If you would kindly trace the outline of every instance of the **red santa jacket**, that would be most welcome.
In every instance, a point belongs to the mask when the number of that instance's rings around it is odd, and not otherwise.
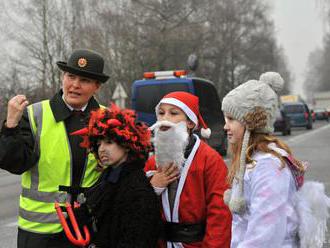
[[[227,187],[226,180],[227,172],[227,168],[222,158],[218,153],[205,143],[198,138],[185,164],[181,173],[172,215],[170,213],[168,199],[167,190],[162,193],[163,217],[168,221],[183,223],[206,223],[206,232],[203,241],[194,243],[187,244],[175,243],[174,247],[180,247],[191,248],[195,247],[212,248],[223,248],[230,247],[231,235],[231,223],[232,219],[230,211],[223,201],[223,194]],[[151,157],[146,164],[145,171],[156,170],[155,157]],[[159,247],[166,247],[165,242]]]

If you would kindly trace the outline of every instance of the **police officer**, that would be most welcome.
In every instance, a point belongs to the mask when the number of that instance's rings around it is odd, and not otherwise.
[[[18,226],[18,248],[42,247],[72,247],[63,234],[62,229],[57,217],[54,206],[54,202],[74,201],[85,189],[93,185],[99,177],[99,173],[95,168],[97,163],[92,154],[88,155],[85,149],[79,146],[82,140],[79,136],[73,136],[69,134],[85,126],[85,116],[92,110],[101,107],[93,96],[100,88],[101,84],[106,82],[109,77],[103,73],[104,65],[104,59],[98,54],[93,51],[85,50],[75,50],[66,62],[56,62],[59,69],[63,71],[62,88],[53,98],[30,105],[27,98],[23,95],[17,95],[8,102],[7,118],[2,127],[0,137],[1,141],[0,154],[0,167],[14,174],[22,174],[22,191],[20,196]]]

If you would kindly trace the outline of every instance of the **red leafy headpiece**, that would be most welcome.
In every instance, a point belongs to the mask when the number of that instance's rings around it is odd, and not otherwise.
[[[109,108],[101,108],[91,112],[87,127],[84,128],[72,133],[71,135],[79,135],[83,137],[82,147],[89,149],[98,159],[98,147],[97,143],[99,139],[107,138],[108,140],[112,140],[121,146],[130,150],[129,154],[134,157],[142,159],[146,159],[151,148],[151,133],[147,126],[143,123],[136,122],[136,116],[134,111],[129,109],[120,109],[119,107],[112,103]]]

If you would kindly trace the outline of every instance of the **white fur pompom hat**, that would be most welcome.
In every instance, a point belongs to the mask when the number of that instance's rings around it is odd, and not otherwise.
[[[230,190],[225,192],[224,199],[232,212],[241,213],[245,210],[245,204],[243,190],[243,180],[245,171],[246,151],[249,142],[251,131],[261,133],[269,133],[273,132],[273,127],[276,116],[276,111],[278,107],[278,94],[283,87],[284,81],[278,72],[266,72],[260,76],[259,80],[251,80],[244,83],[231,91],[223,98],[222,107],[223,112],[231,115],[235,119],[244,124],[246,128],[244,135],[240,157],[240,167],[238,173],[239,174],[234,177],[237,178],[238,186],[232,191]]]

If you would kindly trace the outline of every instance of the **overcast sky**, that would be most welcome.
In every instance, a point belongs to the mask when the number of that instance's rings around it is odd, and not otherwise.
[[[269,0],[273,8],[273,15],[275,23],[278,42],[284,48],[286,56],[288,57],[290,68],[295,78],[294,86],[293,90],[297,93],[303,94],[301,86],[305,77],[304,74],[306,70],[308,56],[310,52],[314,50],[318,47],[322,47],[322,39],[325,25],[324,27],[321,16],[321,7],[317,4],[318,0]]]
[[[295,79],[293,90],[297,93],[303,94],[301,85],[304,81],[308,55],[318,47],[322,47],[322,39],[324,30],[324,26],[320,15],[321,11],[321,7],[316,4],[326,0],[267,0],[273,8],[272,17],[274,18],[278,43],[283,47],[289,63],[289,68],[293,74]],[[3,13],[0,13],[0,32],[7,32],[11,30],[8,26],[7,22],[1,20],[7,20],[8,17]],[[4,36],[0,36],[0,43],[8,46],[8,40],[4,40]],[[3,60],[2,54],[0,54],[0,60]],[[5,2],[1,1],[1,8]]]

